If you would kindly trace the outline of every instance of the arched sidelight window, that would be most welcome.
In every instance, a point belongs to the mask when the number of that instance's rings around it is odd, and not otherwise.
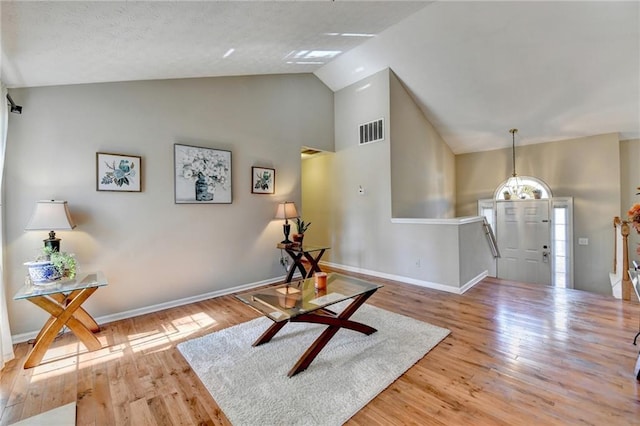
[[[531,199],[547,199],[552,198],[552,194],[548,185],[538,178],[527,176],[516,176],[508,179],[498,186],[494,194],[494,200]]]

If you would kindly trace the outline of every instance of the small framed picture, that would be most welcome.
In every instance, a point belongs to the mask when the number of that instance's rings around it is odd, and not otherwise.
[[[141,180],[142,176],[141,163],[141,157],[122,154],[104,153],[98,152],[96,155],[96,191],[103,191],[141,192]]]
[[[259,194],[275,194],[275,169],[269,168],[256,167],[252,167],[252,193]]]
[[[175,204],[232,204],[232,172],[231,151],[178,144],[174,144],[175,197]]]

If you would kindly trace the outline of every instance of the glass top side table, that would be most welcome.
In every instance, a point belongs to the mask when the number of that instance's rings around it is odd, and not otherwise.
[[[316,272],[322,272],[318,264],[326,250],[331,248],[328,246],[320,246],[303,244],[301,245],[288,245],[278,244],[277,248],[286,251],[293,261],[293,263],[288,272],[285,282],[291,282],[296,269],[296,267],[301,274],[302,278],[309,278]],[[303,256],[309,264],[309,268],[307,270],[303,262]]]
[[[75,279],[63,279],[45,284],[35,285],[27,278],[25,284],[14,296],[14,300],[27,300],[49,313],[50,317],[45,323],[37,336],[33,347],[28,355],[24,365],[25,369],[34,367],[40,364],[47,350],[53,342],[59,331],[66,325],[90,351],[101,349],[101,344],[94,334],[100,330],[95,320],[82,308],[82,304],[99,288],[108,285],[107,280],[102,272],[91,272],[77,275]]]

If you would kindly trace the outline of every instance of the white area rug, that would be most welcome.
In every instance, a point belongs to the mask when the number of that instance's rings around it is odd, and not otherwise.
[[[320,353],[306,370],[291,378],[286,374],[326,326],[302,323],[288,323],[270,342],[254,348],[250,345],[273,323],[268,318],[263,317],[179,344],[178,348],[231,422],[236,426],[275,425],[341,425],[356,413],[449,334],[449,330],[365,304],[350,318],[376,328],[377,332],[369,336],[349,330],[341,329]],[[338,310],[345,308],[344,302]]]

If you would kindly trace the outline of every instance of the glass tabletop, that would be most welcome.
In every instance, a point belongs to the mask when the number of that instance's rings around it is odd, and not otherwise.
[[[80,273],[73,279],[64,278],[47,284],[34,285],[28,276],[26,277],[25,284],[14,296],[14,300],[25,299],[37,296],[43,296],[58,293],[69,293],[76,290],[80,290],[88,288],[106,286],[108,283],[103,273],[98,271],[89,273]]]
[[[330,249],[330,246],[314,245],[310,245],[306,244],[300,245],[284,245],[281,243],[277,245],[277,248],[288,250],[295,252],[304,252],[308,253],[313,252]]]
[[[335,273],[329,273],[327,279],[327,285],[325,290],[316,290],[314,286],[314,278],[289,283],[247,292],[235,295],[238,299],[257,310],[275,322],[285,321],[296,317],[360,295],[379,288],[383,286],[363,280]]]

